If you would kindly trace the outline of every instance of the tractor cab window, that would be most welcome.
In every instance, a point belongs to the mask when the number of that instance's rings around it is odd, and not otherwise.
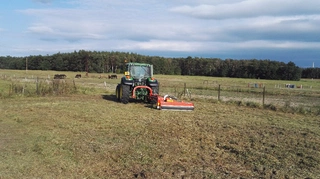
[[[150,67],[148,66],[137,66],[131,65],[133,66],[129,66],[129,71],[131,76],[139,78],[143,78],[150,77],[151,75]]]

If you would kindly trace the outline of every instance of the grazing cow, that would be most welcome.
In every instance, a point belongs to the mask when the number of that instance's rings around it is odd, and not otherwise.
[[[81,78],[81,74],[76,74],[75,78]]]
[[[286,84],[285,87],[288,88],[295,88],[295,85],[293,84]]]
[[[54,77],[54,79],[65,79],[66,77],[66,75],[64,74],[55,74]]]
[[[99,79],[106,78],[108,77],[105,76],[100,74],[99,77]],[[110,75],[109,74],[109,76],[110,76]]]
[[[111,79],[117,79],[117,75],[108,75],[108,78]]]

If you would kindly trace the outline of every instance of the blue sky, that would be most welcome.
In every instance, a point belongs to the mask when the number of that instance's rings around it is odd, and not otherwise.
[[[316,67],[320,67],[320,1],[316,0],[186,0],[125,0],[121,1],[111,0],[13,0],[1,2],[0,11],[0,56],[15,56],[44,55],[82,50],[131,52],[145,55],[169,57],[199,57],[243,59],[267,59],[286,62],[292,61],[297,65],[303,67],[312,67],[313,62]]]

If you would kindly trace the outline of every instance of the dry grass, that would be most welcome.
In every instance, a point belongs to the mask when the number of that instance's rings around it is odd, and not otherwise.
[[[75,93],[65,93],[45,96],[29,95],[14,95],[10,97],[6,97],[12,84],[21,85],[35,86],[32,80],[36,78],[45,79],[54,74],[65,72],[42,71],[22,71],[0,70],[0,92],[3,96],[0,100],[0,179],[5,178],[320,178],[320,154],[318,150],[320,146],[320,122],[316,112],[312,113],[296,112],[304,108],[293,108],[291,99],[301,96],[310,96],[313,100],[299,99],[307,105],[316,107],[314,102],[319,96],[318,90],[320,86],[319,81],[304,80],[300,82],[305,86],[313,86],[313,90],[279,90],[270,95],[278,100],[289,97],[284,110],[279,110],[278,106],[271,104],[263,108],[259,103],[243,100],[257,94],[254,90],[249,96],[244,93],[227,89],[222,90],[225,99],[235,96],[233,100],[222,102],[217,101],[213,92],[214,85],[221,84],[236,89],[240,86],[245,86],[253,80],[247,79],[238,79],[157,75],[163,88],[159,88],[162,93],[175,93],[187,82],[194,92],[199,89],[199,95],[205,98],[194,98],[195,110],[191,112],[159,111],[152,108],[148,105],[134,102],[125,105],[115,102],[113,94],[116,84],[120,81],[103,78],[98,74],[90,74],[80,79],[73,79],[75,72],[66,72],[71,88],[76,87]],[[257,80],[270,89],[280,81]],[[202,83],[208,79],[208,85]]]
[[[158,111],[145,104],[137,103],[121,104],[114,101],[114,96],[109,93],[99,95],[74,95],[54,97],[39,97],[4,99],[0,101],[0,178],[308,178],[320,178],[320,155],[319,151],[320,143],[319,117],[285,113],[213,102],[197,101],[194,112]]]

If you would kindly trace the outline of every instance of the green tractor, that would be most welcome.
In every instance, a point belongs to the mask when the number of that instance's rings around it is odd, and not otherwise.
[[[141,100],[145,102],[152,102],[152,96],[160,94],[159,93],[159,84],[157,80],[153,77],[153,65],[149,64],[141,63],[132,63],[132,62],[126,64],[126,70],[125,74],[126,75],[121,78],[121,83],[117,85],[116,90],[116,96],[117,100],[125,104],[129,103],[129,99],[132,99]]]

